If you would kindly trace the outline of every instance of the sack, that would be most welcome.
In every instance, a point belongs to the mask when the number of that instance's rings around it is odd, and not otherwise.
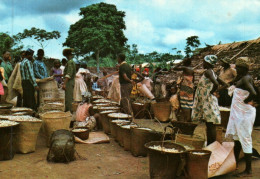
[[[63,129],[53,132],[53,133],[50,140],[50,148],[47,157],[47,161],[50,162],[65,163],[76,160],[75,159],[75,141],[73,133],[67,130]]]
[[[76,121],[82,121],[80,122],[86,121],[86,118],[90,116],[89,112],[89,108],[93,105],[91,104],[85,103],[83,104],[79,104],[76,111]]]
[[[73,128],[88,128],[90,130],[94,129],[96,126],[96,120],[94,116],[89,116],[91,117],[87,117],[85,120],[85,121],[82,122],[78,121],[74,122]]]

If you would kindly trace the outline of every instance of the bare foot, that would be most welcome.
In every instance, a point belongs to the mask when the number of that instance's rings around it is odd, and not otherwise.
[[[244,172],[237,174],[236,177],[242,177],[240,178],[245,177],[253,177],[252,172],[252,171],[247,172],[249,171],[244,171]]]

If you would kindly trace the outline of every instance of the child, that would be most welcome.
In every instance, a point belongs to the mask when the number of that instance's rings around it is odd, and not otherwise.
[[[63,74],[62,73],[62,69],[60,69],[61,65],[61,63],[57,58],[54,62],[54,66],[51,70],[50,74],[52,75],[50,76],[54,76],[54,78],[57,82],[59,86],[62,82],[62,78]]]
[[[94,77],[92,88],[94,91],[97,91],[101,89],[99,88],[97,82],[99,78],[98,77]]]
[[[177,119],[176,115],[178,112],[179,106],[180,106],[177,93],[177,85],[175,82],[171,88],[171,95],[172,95],[169,101],[171,102],[171,106],[172,110],[171,112],[170,119],[173,121],[177,121]]]

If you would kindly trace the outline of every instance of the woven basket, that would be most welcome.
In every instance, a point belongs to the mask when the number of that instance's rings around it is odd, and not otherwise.
[[[70,124],[72,117],[71,113],[69,112],[47,112],[42,114],[41,113],[40,117],[43,121],[43,126],[44,132],[46,136],[46,143],[49,148],[50,143],[49,145],[50,138],[53,132],[60,129],[64,129],[69,130]]]
[[[191,150],[187,152],[186,168],[188,176],[189,179],[196,179],[198,178],[203,179],[207,179],[208,177],[208,167],[209,159],[211,155],[211,151],[205,150]],[[199,155],[198,153],[204,153],[203,155]]]
[[[16,152],[15,149],[15,143],[16,141],[14,140],[17,133],[17,129],[20,124],[16,124],[16,125],[5,127],[0,127],[0,137],[1,135],[0,144],[0,161],[5,160],[11,160],[14,156]]]
[[[193,133],[197,125],[198,124],[195,124],[191,122],[174,121],[173,121],[171,121],[173,127],[177,127],[180,131],[180,133],[188,135],[193,135]]]
[[[169,102],[158,102],[160,103],[156,103],[152,104],[152,109],[154,113],[154,115],[159,121],[163,122],[167,122],[169,121],[169,117],[171,112],[171,103]]]
[[[16,141],[15,146],[18,153],[27,153],[34,152],[35,150],[37,139],[40,129],[42,125],[42,121],[16,121],[20,123],[17,130]]]
[[[181,134],[176,134],[176,142],[179,143],[177,142],[181,143],[191,145],[196,149],[202,149],[204,145],[204,143],[205,141],[201,139],[193,138],[191,137],[193,136]]]

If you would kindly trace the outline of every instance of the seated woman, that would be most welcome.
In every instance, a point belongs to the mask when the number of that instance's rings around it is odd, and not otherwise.
[[[236,68],[238,76],[235,80],[235,89],[233,95],[229,120],[226,132],[226,137],[230,136],[234,139],[235,143],[234,150],[236,161],[238,164],[239,155],[242,148],[245,155],[246,167],[245,171],[236,175],[239,177],[248,177],[252,176],[251,162],[252,158],[252,138],[251,136],[256,115],[256,110],[254,106],[254,99],[257,94],[254,88],[253,79],[248,73],[249,69],[249,64],[248,59],[244,57],[241,57],[236,60]]]

